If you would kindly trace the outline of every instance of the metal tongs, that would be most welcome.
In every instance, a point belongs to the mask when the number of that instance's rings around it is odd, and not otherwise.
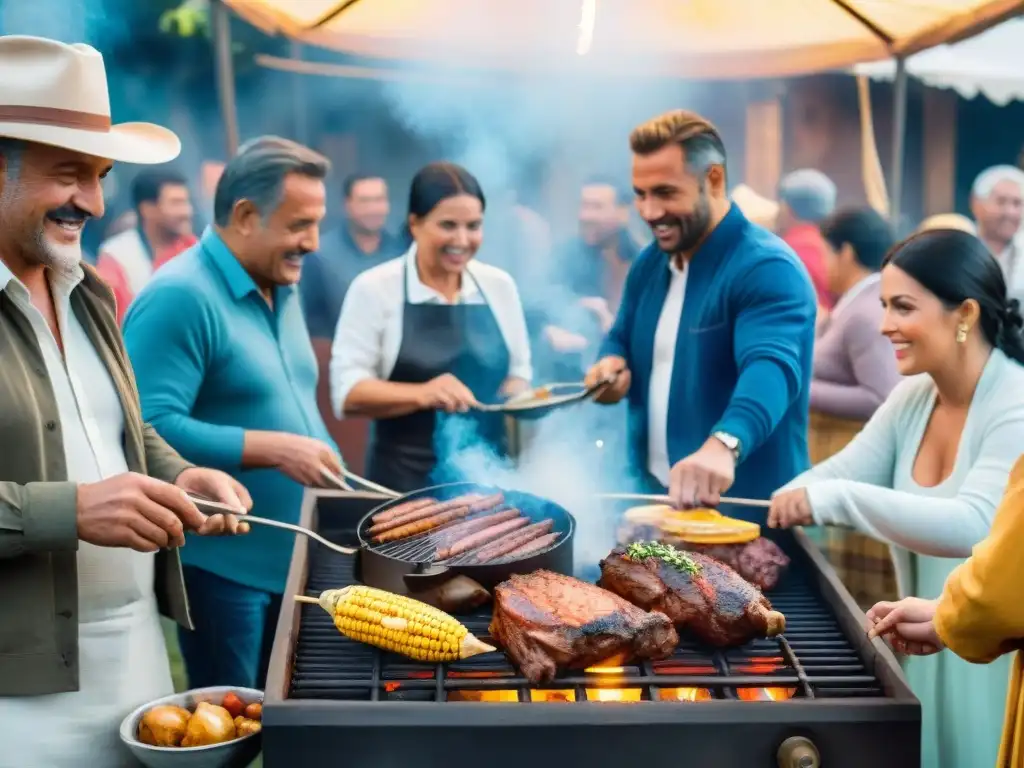
[[[618,375],[617,373],[589,387],[583,382],[553,383],[536,387],[513,396],[501,403],[493,404],[478,404],[474,409],[485,412],[499,412],[511,415],[535,413],[546,413],[564,406],[587,400],[614,382]]]
[[[673,505],[673,501],[669,495],[629,493],[597,493],[595,497],[605,500],[615,500],[642,501],[659,504]],[[741,506],[764,508],[770,508],[771,501],[722,496],[719,503]]]
[[[378,499],[384,500],[398,498],[401,494],[357,475],[342,467],[340,476],[322,465],[320,472],[325,488],[342,492],[349,498]],[[358,484],[369,490],[361,490],[354,488],[347,481]]]
[[[249,514],[229,505],[195,493],[188,493],[189,498],[202,513],[213,516],[219,514],[239,516],[240,522],[262,525],[286,530],[312,538],[324,546],[338,553],[348,555],[356,554],[356,549],[342,546],[328,540],[310,529],[301,526]],[[388,500],[398,498],[401,494],[357,475],[342,467],[342,476],[339,476],[323,465],[320,470],[325,486],[343,493],[349,498],[375,499]],[[349,484],[349,480],[370,489],[366,491],[355,489]]]
[[[244,513],[229,505],[200,496],[193,493],[188,493],[189,498],[201,512],[210,516],[220,514],[237,516],[240,522],[262,525],[286,530],[306,536],[315,540],[324,546],[341,554],[350,555],[356,553],[355,549],[341,546],[326,539],[310,529],[297,525]]]

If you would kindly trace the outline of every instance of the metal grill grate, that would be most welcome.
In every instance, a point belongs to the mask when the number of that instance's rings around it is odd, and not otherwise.
[[[347,639],[337,632],[329,616],[316,606],[303,606],[291,678],[290,699],[438,701],[454,700],[531,701],[684,700],[724,699],[755,700],[790,698],[817,699],[885,696],[878,680],[867,669],[837,623],[832,611],[793,567],[770,597],[775,608],[787,616],[787,631],[783,637],[757,641],[736,649],[712,650],[685,639],[671,659],[589,671],[569,672],[545,686],[533,686],[520,676],[501,653],[487,654],[449,665],[424,665]],[[316,596],[323,590],[354,584],[353,559],[336,555],[317,544],[310,543],[307,595]],[[461,620],[477,636],[487,640],[489,609]]]

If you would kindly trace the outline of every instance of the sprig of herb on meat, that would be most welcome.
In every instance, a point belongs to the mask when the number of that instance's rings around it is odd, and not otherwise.
[[[657,558],[683,572],[693,575],[700,574],[701,566],[685,554],[671,545],[658,542],[635,542],[628,545],[626,554],[629,559],[636,562],[643,561],[653,558]]]

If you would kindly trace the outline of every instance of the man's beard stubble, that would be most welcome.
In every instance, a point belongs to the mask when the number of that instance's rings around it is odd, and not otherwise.
[[[25,226],[9,220],[11,212],[17,210],[17,205],[24,194],[21,185],[11,179],[7,179],[0,194],[0,227],[12,234],[17,233],[15,246],[21,251],[21,255],[30,261],[44,266],[57,273],[65,275],[73,274],[79,269],[82,256],[81,241],[70,244],[55,244],[46,237],[44,218],[32,232],[23,232]],[[50,216],[56,211],[50,211],[46,217]],[[84,214],[78,211],[75,215]]]
[[[704,190],[702,190],[692,213],[684,217],[678,217],[677,220],[680,231],[680,240],[675,255],[693,251],[707,234],[710,226],[711,218],[709,200]]]

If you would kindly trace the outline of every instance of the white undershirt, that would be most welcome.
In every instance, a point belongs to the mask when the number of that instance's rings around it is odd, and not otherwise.
[[[653,360],[648,396],[648,470],[664,486],[669,486],[670,464],[668,452],[668,418],[671,382],[676,350],[676,345],[683,308],[687,275],[685,261],[682,269],[677,268],[673,262],[669,260],[670,284],[660,315],[654,339]]]
[[[405,296],[411,304],[449,304],[444,296],[421,282],[416,265],[416,248],[414,244],[405,255],[365,271],[355,278],[345,295],[332,347],[330,367],[331,406],[339,418],[343,416],[342,409],[349,392],[359,382],[369,379],[387,380],[395,366],[402,342]],[[496,267],[474,260],[466,267],[460,291],[452,304],[489,304],[510,355],[508,376],[531,381],[532,373],[529,339],[524,313],[516,284],[508,273]]]
[[[44,766],[51,768],[71,768],[89,763],[106,768],[135,765],[117,737],[118,722],[135,707],[173,691],[154,592],[155,556],[126,549],[95,546],[80,540],[77,553],[79,612],[79,691],[68,693],[0,700],[0,732],[9,734],[0,757],[0,766]],[[50,285],[64,346],[63,356],[42,314],[32,305],[27,288],[0,261],[0,287],[29,321],[40,348],[56,402],[69,481],[85,484],[128,472],[123,444],[124,412],[111,376],[70,305],[70,295],[83,275],[52,275]]]

